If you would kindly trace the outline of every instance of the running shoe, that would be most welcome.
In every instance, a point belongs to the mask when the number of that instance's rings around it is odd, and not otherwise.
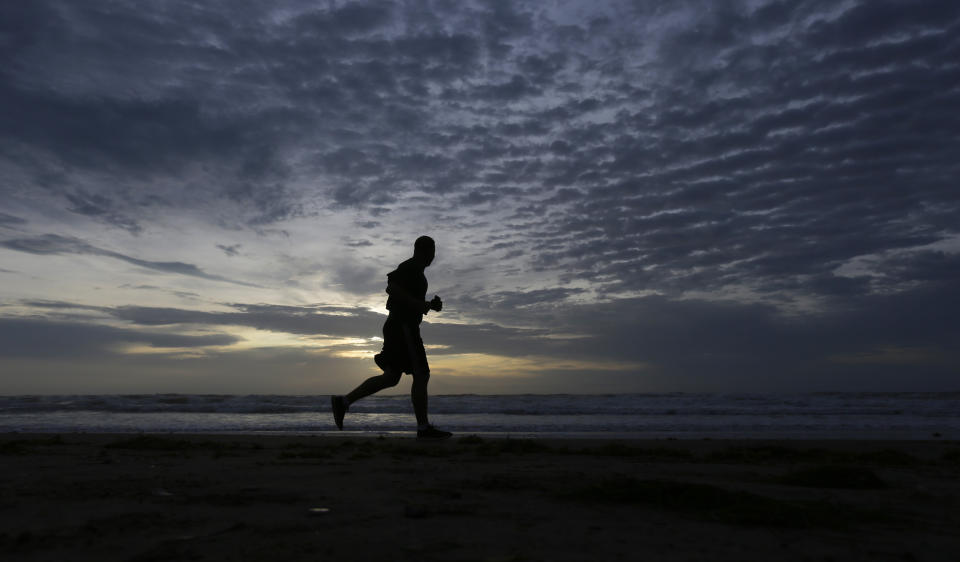
[[[343,421],[345,413],[347,409],[346,405],[345,405],[343,396],[333,395],[335,396],[331,396],[331,405],[335,423],[339,430],[343,430]]]
[[[417,439],[428,440],[442,440],[450,438],[452,436],[451,432],[440,430],[431,425],[424,429],[417,431]]]

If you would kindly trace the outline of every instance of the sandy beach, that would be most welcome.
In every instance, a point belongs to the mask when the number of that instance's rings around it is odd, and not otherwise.
[[[446,442],[424,443],[396,437],[202,435],[8,434],[0,436],[0,512],[3,518],[0,542],[5,560],[442,560],[513,561],[594,560],[957,560],[960,552],[960,442],[649,440],[645,441],[535,440],[457,436]]]

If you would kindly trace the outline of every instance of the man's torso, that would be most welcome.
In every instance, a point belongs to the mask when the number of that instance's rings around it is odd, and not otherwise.
[[[424,272],[424,267],[413,257],[401,263],[394,271],[387,275],[389,284],[395,284],[408,295],[420,302],[425,302],[428,285]],[[402,300],[391,295],[387,301],[386,306],[391,315],[405,321],[419,323],[422,319],[422,310],[412,309]]]

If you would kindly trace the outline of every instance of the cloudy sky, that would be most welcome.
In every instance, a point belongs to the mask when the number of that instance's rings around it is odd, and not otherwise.
[[[0,393],[214,392],[219,393],[341,393],[377,371],[370,357],[379,349],[386,273],[412,253],[413,239],[427,233],[439,243],[428,295],[441,294],[446,307],[423,324],[436,393],[898,390],[958,390],[960,376],[960,2],[878,0],[357,2],[204,0],[151,2],[36,0],[0,3]]]

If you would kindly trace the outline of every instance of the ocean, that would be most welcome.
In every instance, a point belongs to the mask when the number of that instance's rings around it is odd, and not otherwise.
[[[960,392],[945,393],[696,394],[692,393],[579,395],[443,395],[430,397],[430,419],[436,426],[461,434],[528,437],[636,438],[881,439],[960,439]],[[405,435],[413,431],[415,424],[408,396],[372,396],[350,407],[342,433],[334,427],[327,396],[151,394],[147,395],[52,395],[0,396],[0,432],[49,433],[76,432],[268,433],[283,434]]]

